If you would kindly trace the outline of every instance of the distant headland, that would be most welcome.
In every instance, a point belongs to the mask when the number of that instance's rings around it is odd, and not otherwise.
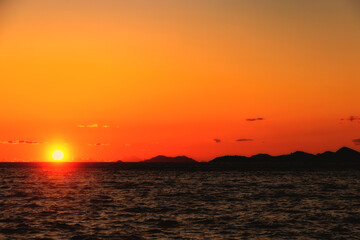
[[[266,154],[259,154],[248,157],[237,155],[230,155],[217,157],[205,163],[197,161],[191,158],[185,156],[169,157],[161,155],[137,163],[152,163],[195,164],[225,165],[254,167],[259,166],[263,167],[270,166],[289,167],[330,166],[351,166],[353,165],[360,166],[360,152],[347,147],[343,147],[335,152],[327,151],[322,153],[314,154],[307,153],[302,151],[298,151],[285,155],[273,156]]]
[[[185,156],[169,157],[161,155],[160,155],[153,158],[146,160],[142,161],[148,163],[197,163],[197,161],[191,158]]]

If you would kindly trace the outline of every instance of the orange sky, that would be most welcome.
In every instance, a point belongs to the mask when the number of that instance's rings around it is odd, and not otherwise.
[[[353,140],[360,139],[360,113],[359,95],[360,87],[360,4],[355,0],[273,0],[199,0],[195,1],[143,0],[122,1],[108,0],[79,0],[75,1],[47,0],[0,1],[0,161],[47,161],[53,148],[65,149],[67,160],[88,161],[138,160],[160,155],[186,155],[204,162],[220,155],[231,154],[249,155],[260,153],[280,154],[300,150],[314,153],[346,146],[360,150]],[[252,118],[263,118],[263,120],[247,121]],[[235,141],[239,139],[245,139],[253,141]]]

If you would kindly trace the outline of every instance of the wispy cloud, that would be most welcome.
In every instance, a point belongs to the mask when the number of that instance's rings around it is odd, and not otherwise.
[[[352,140],[355,145],[360,145],[360,139],[355,139],[353,140]]]
[[[260,117],[256,118],[247,118],[246,121],[250,121],[250,122],[254,121],[258,121],[265,120],[264,118]]]
[[[98,126],[98,124],[94,123],[96,124],[91,124],[85,125],[81,124],[77,125],[77,127],[82,128],[97,128]]]
[[[107,125],[100,125],[96,123],[92,124],[86,124],[88,125],[82,124],[78,124],[77,127],[82,128],[108,128],[111,126]]]
[[[87,144],[90,146],[108,146],[111,144],[105,143],[96,143],[92,144]]]
[[[219,139],[216,138],[212,140],[216,142],[216,143],[220,143],[221,141],[221,139]]]
[[[240,139],[235,140],[238,142],[254,141],[253,139],[249,139],[242,138]]]
[[[22,144],[40,144],[41,142],[32,141],[22,140],[10,140],[6,141],[0,141],[0,144],[15,144],[13,145]]]

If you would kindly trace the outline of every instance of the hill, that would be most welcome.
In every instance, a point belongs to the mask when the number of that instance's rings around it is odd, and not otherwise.
[[[169,157],[161,155],[160,155],[153,158],[146,160],[145,160],[141,162],[150,163],[196,163],[198,162],[193,159],[185,156]]]
[[[338,151],[334,152],[327,151],[327,152],[316,154],[316,155],[300,151],[294,152],[290,154],[277,156],[273,156],[265,154],[260,154],[249,157],[236,155],[230,156],[226,156],[218,157],[208,162],[215,164],[233,164],[251,166],[333,166],[356,165],[360,165],[360,152],[346,147],[342,147]]]

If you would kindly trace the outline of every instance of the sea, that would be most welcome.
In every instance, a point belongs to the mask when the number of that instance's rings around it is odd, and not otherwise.
[[[314,169],[268,170],[250,170],[197,167],[138,167],[134,165],[96,163],[68,164],[0,163],[0,239],[157,239],[360,239],[360,171],[355,169],[329,170]]]

